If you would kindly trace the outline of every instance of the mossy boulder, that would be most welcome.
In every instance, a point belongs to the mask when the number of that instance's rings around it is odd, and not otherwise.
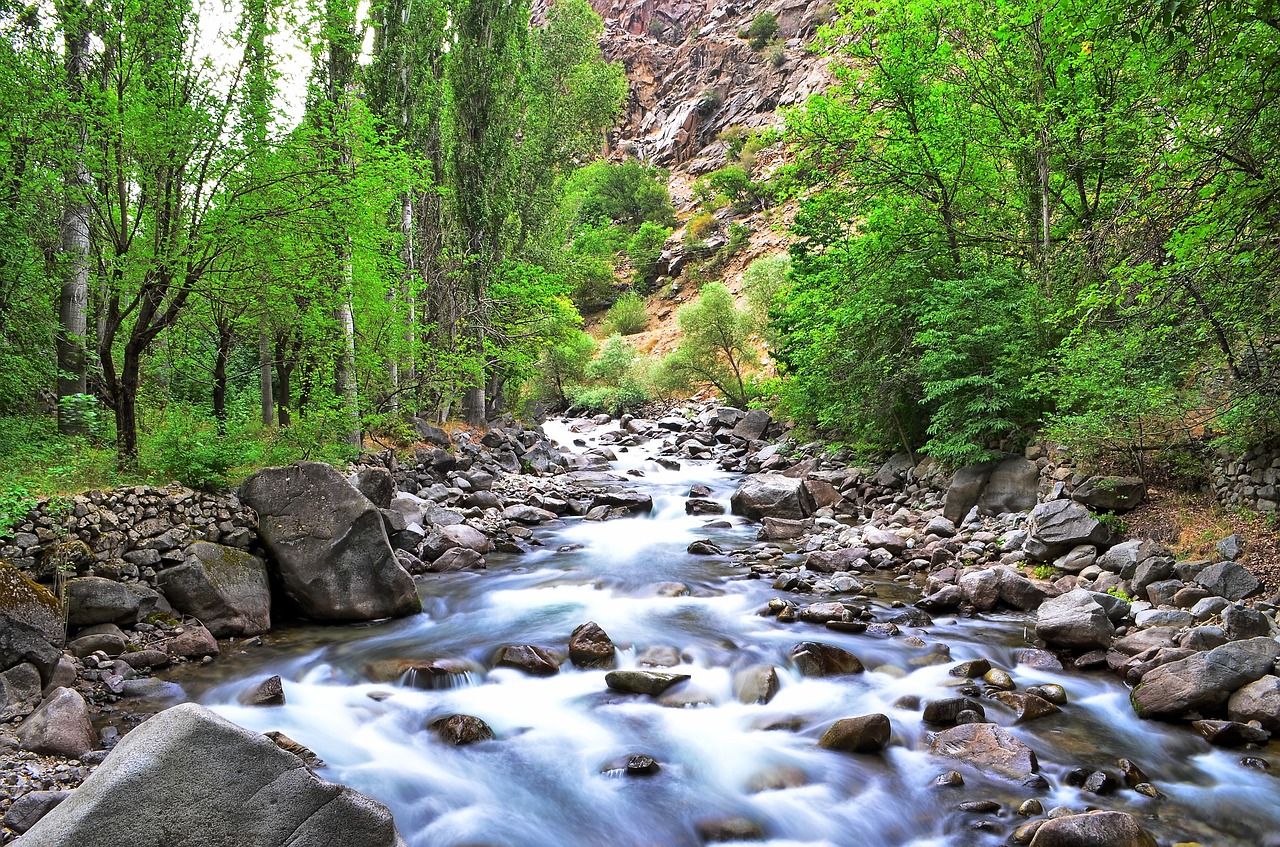
[[[61,654],[61,648],[65,641],[65,624],[61,605],[56,597],[48,590],[24,576],[16,567],[0,561],[0,671],[28,662],[38,669],[44,684],[48,682]]]
[[[161,588],[176,609],[200,619],[215,637],[249,636],[264,633],[270,629],[270,588],[265,563],[259,558],[239,549],[203,541],[187,546],[182,564],[161,573]]]

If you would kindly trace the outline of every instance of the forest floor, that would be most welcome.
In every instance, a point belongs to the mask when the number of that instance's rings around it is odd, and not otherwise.
[[[1266,595],[1280,591],[1280,531],[1275,518],[1249,510],[1226,508],[1214,503],[1207,491],[1194,492],[1170,486],[1151,486],[1146,503],[1123,517],[1127,536],[1150,538],[1166,544],[1181,558],[1218,559],[1215,547],[1218,541],[1233,534],[1239,534],[1245,541],[1240,562],[1264,584]]]

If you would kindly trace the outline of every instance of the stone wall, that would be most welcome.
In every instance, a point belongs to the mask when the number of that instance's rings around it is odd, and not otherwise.
[[[183,561],[182,550],[192,541],[204,540],[244,549],[257,546],[256,516],[233,495],[206,494],[174,484],[163,487],[128,487],[107,491],[92,491],[70,497],[42,499],[7,536],[0,537],[0,558],[30,573],[38,582],[51,582],[55,570],[48,554],[55,546],[69,542],[84,542],[70,561],[79,576],[90,575],[155,583],[156,571]]]
[[[1211,480],[1214,497],[1220,504],[1228,506],[1240,506],[1261,512],[1274,513],[1280,506],[1280,444],[1253,447],[1242,455],[1219,455],[1215,459],[1211,475]]]

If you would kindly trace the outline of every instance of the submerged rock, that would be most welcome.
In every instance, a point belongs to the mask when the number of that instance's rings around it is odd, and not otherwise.
[[[939,733],[931,743],[931,752],[935,755],[961,760],[981,769],[1012,779],[1020,781],[1039,771],[1037,756],[1030,748],[1002,727],[992,723],[972,723],[957,726]]]
[[[854,753],[869,753],[880,752],[888,746],[892,732],[891,720],[884,714],[872,714],[863,716],[838,720],[826,731],[818,743],[821,748]]]

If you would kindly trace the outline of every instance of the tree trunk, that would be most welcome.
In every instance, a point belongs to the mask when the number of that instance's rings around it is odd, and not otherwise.
[[[72,170],[67,179],[67,197],[60,228],[59,239],[63,263],[59,307],[60,324],[57,340],[57,365],[58,427],[60,432],[70,435],[83,435],[88,431],[83,409],[79,403],[67,399],[86,394],[88,280],[90,248],[88,192],[93,184],[84,162],[87,129],[82,118],[74,117],[76,131]],[[81,4],[63,7],[65,66],[69,90],[75,102],[82,102],[89,45],[88,10]]]
[[[137,417],[136,409],[138,389],[140,382],[141,351],[135,350],[133,344],[126,344],[120,377],[116,381],[116,387],[114,393],[114,407],[117,435],[117,454],[119,467],[123,469],[135,466],[138,458]]]
[[[217,423],[219,435],[225,436],[227,417],[226,403],[227,385],[227,365],[229,360],[234,337],[229,319],[218,319],[217,325],[218,334],[213,377],[214,381],[212,395],[213,412]]]
[[[275,352],[275,365],[277,377],[278,390],[276,394],[276,400],[278,412],[277,417],[280,427],[288,427],[291,423],[291,377],[296,365],[293,352],[289,348],[288,336],[284,332],[277,338]]]
[[[260,388],[261,422],[264,427],[271,427],[275,422],[272,371],[272,359],[271,340],[265,326],[260,328],[258,342]]]
[[[360,424],[358,391],[355,360],[355,328],[349,292],[344,298],[339,310],[339,321],[343,336],[343,343],[339,373],[339,390],[342,396],[348,423],[347,440],[350,445],[358,449],[362,444]],[[346,275],[349,283],[351,276],[351,268],[349,258],[346,265]]]

